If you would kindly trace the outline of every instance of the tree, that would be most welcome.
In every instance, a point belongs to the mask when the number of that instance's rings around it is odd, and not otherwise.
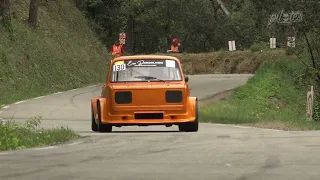
[[[35,28],[37,25],[37,0],[30,0],[29,14],[29,18],[28,21],[30,25],[31,26]]]
[[[316,27],[319,29],[320,13],[317,12],[320,4],[318,0],[295,0],[285,1],[271,0],[267,1],[263,0],[200,0],[187,3],[183,0],[108,0],[75,0],[79,3],[85,1],[86,3],[85,8],[89,17],[92,21],[99,36],[106,44],[110,45],[117,39],[120,32],[127,32],[127,45],[126,49],[133,54],[163,52],[170,46],[172,38],[176,37],[181,40],[187,52],[204,52],[216,49],[227,48],[226,41],[234,39],[241,48],[249,48],[253,43],[268,42],[270,36],[276,35],[277,41],[286,44],[288,36],[292,36],[300,31],[300,36],[303,31],[309,32]],[[295,24],[284,26],[278,26],[277,23],[269,26],[269,19],[271,15],[282,10],[286,12],[297,11],[303,11],[305,22],[312,22],[298,28]]]
[[[86,0],[75,0],[75,1],[77,8],[79,8],[81,10],[85,10],[86,4]]]
[[[9,0],[0,0],[0,20],[9,19],[10,19],[10,12],[9,7],[10,3]]]

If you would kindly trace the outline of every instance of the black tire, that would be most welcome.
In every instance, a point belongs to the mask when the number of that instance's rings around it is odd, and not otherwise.
[[[98,116],[98,123],[99,121],[98,128],[100,133],[107,132],[112,132],[112,126],[107,124],[102,124],[101,119],[101,110],[100,103],[97,104]]]
[[[179,124],[178,127],[180,132],[185,132],[186,131],[185,124]]]
[[[94,116],[93,108],[91,104],[91,110],[92,118],[92,122],[91,127],[92,131],[97,132],[99,131],[99,128],[95,121]]]
[[[196,101],[195,110],[196,111],[195,114],[195,121],[193,122],[184,123],[180,125],[179,126],[179,131],[184,132],[197,132],[199,128],[198,112],[198,101]]]

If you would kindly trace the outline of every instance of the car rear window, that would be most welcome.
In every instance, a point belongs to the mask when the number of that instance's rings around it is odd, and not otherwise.
[[[180,81],[182,80],[180,67],[177,61],[173,60],[155,60],[127,60],[114,62],[112,65],[110,80],[112,82],[129,82],[150,81]]]

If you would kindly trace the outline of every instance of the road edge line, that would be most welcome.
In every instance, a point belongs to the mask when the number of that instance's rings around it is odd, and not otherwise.
[[[16,105],[26,102],[30,100],[35,100],[50,96],[55,95],[56,95],[67,92],[72,91],[78,90],[84,88],[88,88],[97,86],[100,84],[94,84],[96,85],[92,85],[78,88],[69,90],[56,92],[51,94],[40,96],[28,99],[25,99],[20,101],[14,102],[10,104],[6,105],[4,104],[0,106],[0,110],[2,109],[6,109],[10,108],[11,105]]]

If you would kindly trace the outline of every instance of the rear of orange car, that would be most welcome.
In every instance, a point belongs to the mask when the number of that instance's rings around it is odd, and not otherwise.
[[[189,86],[185,83],[179,61],[172,59],[139,59],[129,60],[117,61],[111,66],[106,87],[104,91],[105,96],[100,104],[102,112],[101,115],[101,122],[104,124],[111,124],[116,126],[133,125],[171,125],[194,121],[196,116],[195,113],[195,105],[196,97],[190,97]]]

